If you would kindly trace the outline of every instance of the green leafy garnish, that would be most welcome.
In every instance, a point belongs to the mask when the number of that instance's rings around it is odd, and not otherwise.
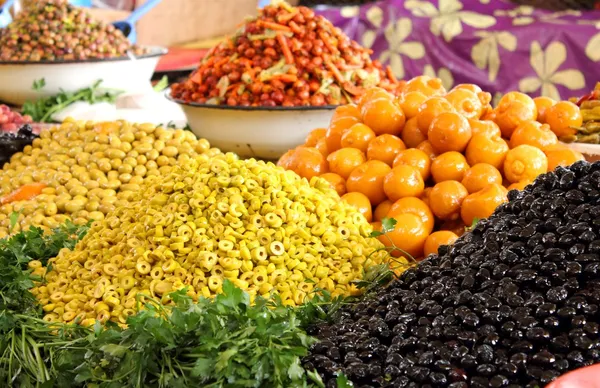
[[[382,219],[382,230],[380,231],[375,231],[371,232],[370,237],[374,237],[375,238],[386,234],[394,230],[395,226],[398,222],[393,218],[387,218],[387,217]]]
[[[33,84],[32,89],[38,91],[44,88],[46,84],[45,79],[46,78],[41,78],[43,79],[35,80],[34,80]]]
[[[112,89],[100,89],[101,80],[99,80],[90,87],[81,89],[75,92],[68,92],[62,91],[57,95],[50,97],[44,97],[34,101],[29,101],[25,102],[22,108],[22,114],[31,116],[34,122],[43,123],[51,122],[52,115],[64,109],[73,103],[81,101],[93,104],[104,102],[114,103],[118,95],[124,91]],[[45,79],[40,79],[33,82],[33,89],[40,91],[45,85]]]
[[[160,92],[166,89],[169,85],[169,81],[167,76],[163,76],[160,81],[153,86],[153,90],[156,92]]]

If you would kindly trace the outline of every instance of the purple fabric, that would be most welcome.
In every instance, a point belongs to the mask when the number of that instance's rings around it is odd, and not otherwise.
[[[493,0],[400,0],[383,0],[361,6],[334,8],[317,8],[316,12],[324,16],[353,39],[373,50],[373,57],[392,67],[397,77],[405,79],[424,74],[439,76],[447,88],[460,83],[474,83],[493,94],[517,90],[536,96],[545,95],[556,99],[582,95],[592,89],[600,77],[600,11],[573,11],[553,12],[515,5],[507,1]]]

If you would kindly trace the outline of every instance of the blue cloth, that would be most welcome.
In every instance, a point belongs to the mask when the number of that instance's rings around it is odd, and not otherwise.
[[[270,4],[271,2],[271,0],[259,0],[258,3],[258,8],[262,8]]]

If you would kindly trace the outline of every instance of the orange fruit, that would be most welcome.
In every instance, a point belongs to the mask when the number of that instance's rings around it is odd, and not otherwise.
[[[459,217],[458,219],[444,222],[440,225],[440,230],[446,231],[450,231],[458,236],[462,236],[465,232],[466,226]]]
[[[290,149],[280,157],[277,163],[277,166],[283,167],[285,169],[290,169],[291,164],[295,153],[295,149]]]
[[[554,133],[559,137],[577,134],[577,130],[571,127],[581,127],[583,120],[581,112],[578,106],[568,101],[561,101],[550,107],[546,111],[546,116],[545,118],[546,122]]]
[[[457,89],[454,89],[444,96],[451,104],[458,113],[469,119],[479,119],[483,111],[483,106],[479,98],[476,93],[465,88],[461,88]]]
[[[531,181],[522,181],[514,183],[511,184],[507,187],[507,191],[515,190],[519,190],[520,191],[524,190],[526,186],[532,183]]]
[[[461,183],[465,186],[469,193],[477,192],[490,184],[502,184],[502,176],[499,170],[487,163],[480,163],[474,165],[467,170]]]
[[[485,92],[481,91],[476,93],[483,107],[481,117],[487,113],[493,110],[492,105],[491,107],[492,96],[489,92]]]
[[[344,178],[343,178],[339,175],[335,173],[326,173],[320,176],[320,178],[324,179],[329,182],[329,183],[333,189],[337,192],[340,197],[344,195],[346,192],[346,183]]]
[[[420,150],[424,152],[428,155],[431,160],[433,160],[437,157],[438,153],[437,152],[432,145],[428,140],[425,140],[415,147],[415,148]]]
[[[505,140],[498,136],[490,136],[482,134],[477,134],[472,137],[466,149],[465,154],[467,160],[470,165],[474,165],[480,163],[488,163],[500,170],[503,168],[503,164],[507,153],[509,151],[509,147]]]
[[[471,138],[472,134],[468,120],[460,114],[453,112],[446,112],[440,114],[432,120],[427,134],[428,139],[436,150],[441,153],[451,151],[455,151],[462,152],[467,146]]]
[[[327,130],[326,128],[317,128],[313,130],[312,130],[307,137],[304,145],[308,147],[314,147],[316,146],[318,141],[322,138],[324,138]]]
[[[373,214],[373,217],[375,221],[380,221],[385,218],[386,218],[389,211],[392,206],[393,202],[389,200],[386,200],[377,205]]]
[[[379,237],[380,241],[386,246],[396,248],[390,252],[392,256],[396,257],[409,255],[413,258],[421,257],[423,253],[423,249],[426,239],[429,234],[423,222],[419,216],[411,213],[403,213],[394,217],[397,222],[392,231],[388,232],[384,235]]]
[[[401,134],[401,137],[406,146],[406,147],[413,148],[417,146],[421,143],[427,139],[426,135],[422,133],[417,124],[417,118],[413,117],[407,121]]]
[[[341,148],[341,138],[344,132],[355,124],[360,123],[359,119],[353,116],[341,116],[337,118],[334,116],[327,130],[325,135],[327,147],[329,153],[336,151]]]
[[[427,135],[430,125],[434,118],[443,113],[448,112],[453,112],[454,109],[450,102],[444,98],[439,96],[435,96],[430,98],[423,103],[419,109],[419,113],[415,116],[417,119],[417,124],[419,128],[424,135]]]
[[[403,93],[415,92],[420,92],[426,96],[430,97],[438,95],[442,95],[446,93],[446,91],[442,84],[441,80],[437,78],[432,78],[428,76],[422,75],[413,78],[406,83],[403,89]]]
[[[406,197],[398,200],[393,203],[387,214],[387,217],[396,219],[399,214],[410,213],[419,216],[424,223],[429,234],[433,230],[435,223],[435,219],[431,210],[425,201],[415,197]]]
[[[507,197],[507,193],[503,186],[499,184],[490,184],[481,190],[467,196],[462,203],[461,213],[461,217],[466,226],[472,226],[474,219],[485,219],[492,215],[496,208],[501,204],[508,201]]]
[[[459,84],[455,86],[454,86],[451,91],[463,89],[468,90],[476,94],[482,92],[482,90],[478,85],[474,84]]]
[[[469,168],[466,158],[461,153],[454,151],[450,151],[436,157],[431,164],[431,174],[435,182],[437,183],[450,180],[461,181]]]
[[[509,144],[511,149],[523,144],[527,144],[539,148],[543,150],[550,146],[557,144],[558,140],[557,136],[550,129],[549,125],[540,123],[536,121],[529,120],[521,123],[515,130],[511,136]]]
[[[365,103],[361,109],[362,122],[374,131],[378,135],[386,134],[399,135],[405,124],[406,118],[401,108],[390,99],[384,98],[378,98]]]
[[[529,180],[533,181],[538,176],[543,173],[547,172],[548,166],[548,160],[545,154],[539,148],[528,145],[521,145],[510,150],[507,154],[504,163],[504,175],[510,183],[514,183],[525,180]]]
[[[336,108],[332,117],[330,124],[336,121],[340,118],[353,117],[360,120],[360,111],[358,106],[354,104],[348,104],[344,105],[341,105]]]
[[[342,148],[328,155],[326,160],[329,164],[329,171],[337,174],[344,179],[347,179],[351,172],[357,167],[366,161],[366,157],[360,150],[353,148]]]
[[[383,188],[385,176],[391,171],[391,167],[382,161],[372,160],[364,163],[354,169],[350,174],[346,181],[346,187],[348,192],[358,192],[362,193],[368,197],[372,205],[376,206],[385,200],[386,196]]]
[[[460,237],[454,233],[450,231],[438,231],[429,235],[426,240],[424,246],[424,256],[426,257],[432,254],[438,254],[438,250],[440,246],[445,245],[451,245]]]
[[[307,147],[300,146],[296,150],[289,164],[289,168],[301,176],[309,180],[313,177],[321,175],[327,172],[327,162],[322,154],[314,147]]]
[[[355,148],[361,150],[363,153],[367,151],[368,143],[376,137],[375,133],[367,126],[361,123],[356,123],[351,127],[345,130],[342,134],[340,143],[342,148]]]
[[[406,149],[404,142],[396,136],[389,134],[383,134],[370,141],[368,145],[366,154],[368,160],[378,160],[392,166],[394,160],[399,152]]]
[[[399,101],[400,106],[406,117],[408,119],[412,118],[416,116],[418,112],[420,107],[428,98],[426,95],[419,91],[414,91],[405,93],[400,96]]]
[[[423,193],[420,197],[420,198],[428,207],[430,204],[430,195],[432,188],[433,187],[428,187],[424,189]]]
[[[502,96],[495,110],[496,116],[495,121],[498,125],[502,133],[502,136],[508,139],[512,134],[512,132],[524,121],[537,119],[537,108],[535,103],[531,97],[519,92],[510,92]]]
[[[469,122],[473,136],[477,134],[482,134],[490,136],[501,136],[500,130],[498,126],[494,121],[488,120],[482,120],[470,119]]]
[[[546,155],[548,159],[548,166],[547,171],[553,171],[556,167],[561,166],[569,166],[574,163],[581,160],[585,160],[584,156],[580,152],[567,148],[561,149],[547,151]]]
[[[375,221],[370,223],[371,226],[373,231],[381,231],[382,227],[382,223],[379,221]]]
[[[433,188],[430,194],[430,207],[435,216],[442,220],[455,220],[459,218],[462,201],[468,196],[468,191],[460,182],[453,180],[448,180],[436,184]]]
[[[363,106],[372,100],[382,98],[392,100],[394,95],[392,95],[384,89],[379,87],[373,87],[365,90],[365,92],[359,97],[358,102],[357,111],[358,109],[358,114],[357,118],[361,118],[361,113]]]
[[[341,197],[342,201],[347,203],[354,207],[366,218],[368,222],[372,222],[372,207],[370,202],[368,198],[363,194],[359,192],[348,192]]]
[[[327,157],[329,153],[327,147],[327,140],[324,136],[323,138],[319,139],[316,144],[315,147],[324,157]]]
[[[427,154],[421,150],[414,148],[410,148],[405,150],[400,151],[396,156],[393,162],[393,167],[396,167],[400,165],[406,165],[414,167],[418,169],[423,179],[423,180],[427,180],[430,175],[431,160]]]
[[[386,176],[384,180],[384,191],[390,201],[395,201],[401,198],[408,197],[417,197],[421,195],[424,189],[424,182],[420,172],[417,168],[405,165],[400,165],[393,168]]]
[[[548,97],[542,96],[540,96],[533,99],[537,109],[538,113],[537,120],[538,122],[545,123],[546,119],[546,112],[549,107],[553,106],[556,102],[556,101]]]

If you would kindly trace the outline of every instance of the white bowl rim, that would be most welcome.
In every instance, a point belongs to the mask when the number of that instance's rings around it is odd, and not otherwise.
[[[78,64],[121,61],[136,60],[158,57],[164,56],[168,53],[168,49],[164,47],[154,46],[142,46],[149,49],[148,53],[136,57],[133,53],[129,52],[126,56],[106,58],[91,58],[83,60],[74,59],[72,60],[66,60],[62,59],[58,60],[28,61],[0,61],[0,66],[19,65],[49,65],[72,64]]]
[[[334,110],[341,105],[306,106],[294,106],[290,107],[284,106],[233,106],[225,105],[203,104],[191,102],[186,102],[176,99],[171,96],[171,88],[168,88],[165,92],[165,98],[182,106],[187,106],[197,108],[240,111],[275,111],[279,112],[290,111],[315,111]]]

